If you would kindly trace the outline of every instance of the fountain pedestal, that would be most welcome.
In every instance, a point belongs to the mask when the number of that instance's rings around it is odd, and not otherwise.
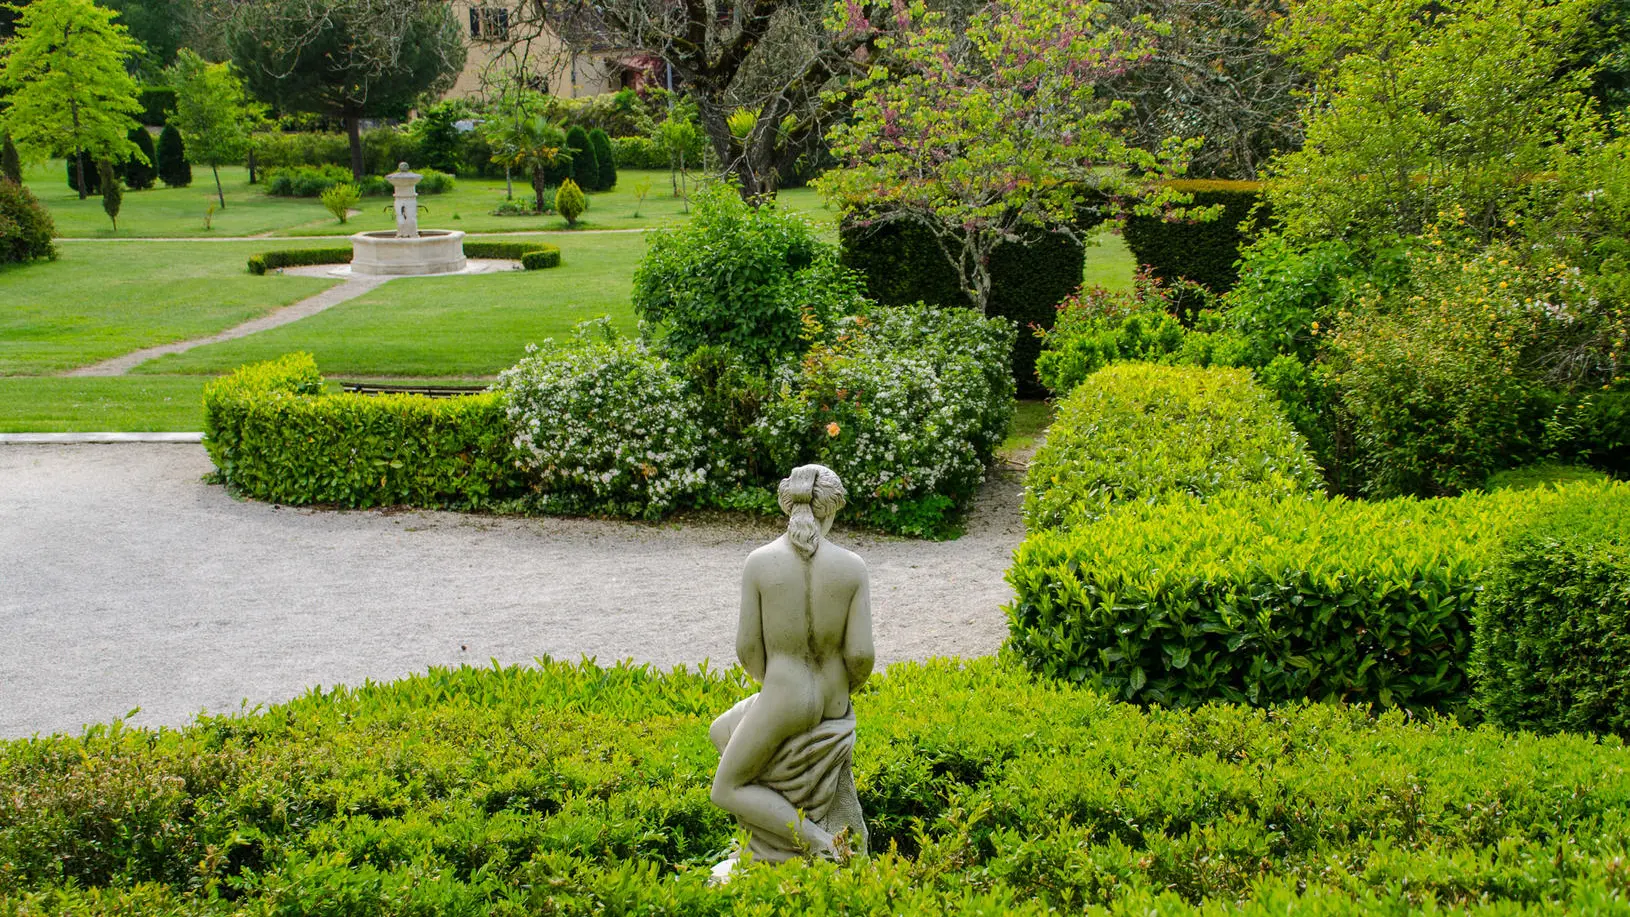
[[[464,235],[461,231],[419,230],[416,186],[423,176],[408,171],[407,163],[400,163],[398,171],[386,177],[395,190],[393,206],[397,225],[396,232],[365,232],[352,235],[353,253],[351,268],[353,274],[391,276],[453,273],[465,270],[467,263],[462,246]]]

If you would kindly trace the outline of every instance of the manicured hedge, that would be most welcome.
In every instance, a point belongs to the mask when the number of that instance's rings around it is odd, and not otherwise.
[[[1483,731],[1330,705],[1147,711],[991,663],[897,663],[856,698],[855,778],[878,855],[848,864],[754,865],[722,888],[708,884],[708,868],[732,840],[732,824],[707,798],[717,755],[705,737],[709,720],[750,690],[738,672],[698,674],[544,661],[532,668],[434,670],[396,683],[314,693],[252,715],[209,717],[184,730],[98,728],[85,735],[0,743],[0,913],[214,917],[228,914],[476,917],[627,915],[873,914],[1328,915],[1621,913],[1625,906],[1624,850],[1630,843],[1630,754],[1619,743]]]
[[[1025,243],[1000,246],[992,256],[992,293],[987,314],[1014,321],[1019,331],[1012,358],[1013,375],[1021,396],[1034,397],[1045,394],[1036,379],[1035,364],[1042,343],[1031,333],[1031,327],[1050,328],[1056,316],[1056,306],[1082,284],[1085,252],[1065,236],[1045,233]],[[886,306],[921,302],[942,306],[967,306],[971,303],[933,237],[925,228],[903,221],[864,225],[851,219],[840,230],[841,264],[862,273],[870,296]]]
[[[1123,232],[1128,245],[1139,264],[1148,266],[1152,274],[1168,282],[1183,278],[1199,283],[1220,294],[1232,289],[1239,277],[1235,262],[1240,258],[1240,249],[1250,241],[1240,226],[1262,199],[1261,182],[1212,180],[1179,180],[1172,185],[1193,197],[1192,207],[1222,206],[1221,213],[1216,219],[1204,222],[1185,220],[1167,222],[1157,217],[1132,215],[1127,218]]]
[[[1008,576],[1017,596],[1009,611],[1011,648],[1029,667],[1048,676],[1100,682],[1106,688],[1138,701],[1185,706],[1217,700],[1267,705],[1307,698],[1428,709],[1462,709],[1471,697],[1466,667],[1471,652],[1474,607],[1483,577],[1504,536],[1543,507],[1563,500],[1600,500],[1602,485],[1571,485],[1563,489],[1483,494],[1433,501],[1352,502],[1313,496],[1270,497],[1237,492],[1168,499],[1158,506],[1132,504],[1094,524],[1071,531],[1033,533],[1020,548]]]
[[[539,242],[528,242],[472,240],[467,236],[462,247],[467,258],[520,261],[526,270],[533,270],[557,267],[562,262],[559,247]]]
[[[350,263],[353,255],[352,247],[313,248],[269,251],[251,256],[248,260],[248,269],[251,274],[263,275],[269,270],[275,270],[287,267]]]
[[[1604,732],[1630,739],[1630,488],[1596,487],[1589,498],[1551,506],[1511,540],[1491,574],[1478,611],[1476,647],[1472,667],[1478,677],[1477,706],[1491,721],[1505,727],[1546,731]]]
[[[501,398],[492,393],[445,399],[408,395],[321,394],[323,381],[310,354],[293,354],[272,362],[249,365],[205,387],[205,445],[225,484],[256,499],[292,504],[331,504],[349,507],[407,505],[482,508],[519,493],[524,487]]]
[[[1313,493],[1321,478],[1302,437],[1294,430],[1273,396],[1256,384],[1247,370],[1116,363],[1091,375],[1060,402],[1046,442],[1031,462],[1026,481],[1025,518],[1029,529],[1068,528],[1092,522],[1120,503],[1154,503],[1183,493],[1203,498],[1234,490],[1273,496]]]
[[[557,267],[561,263],[560,252],[557,247],[540,242],[472,241],[467,236],[463,248],[466,258],[505,260],[519,260],[526,271]],[[268,251],[252,256],[248,261],[248,271],[261,276],[268,271],[287,267],[350,263],[354,251],[349,247],[332,247]]]
[[[648,137],[610,137],[610,145],[616,167],[623,169],[668,170],[670,166],[669,155]],[[692,164],[700,165],[700,147]]]

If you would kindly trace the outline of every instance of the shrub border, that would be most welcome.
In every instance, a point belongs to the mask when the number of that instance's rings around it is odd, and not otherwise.
[[[466,257],[475,258],[516,260],[520,262],[525,270],[536,270],[557,267],[561,264],[561,254],[558,247],[539,242],[471,241],[467,239],[463,247]],[[286,267],[349,263],[354,255],[350,247],[319,247],[307,249],[275,250],[252,255],[248,260],[247,267],[250,273],[258,275]]]

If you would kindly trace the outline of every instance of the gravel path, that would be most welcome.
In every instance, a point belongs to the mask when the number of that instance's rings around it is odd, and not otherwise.
[[[199,479],[213,467],[200,446],[124,444],[0,447],[0,737],[71,731],[142,708],[132,724],[180,726],[201,710],[220,712],[283,701],[313,686],[392,679],[440,665],[526,662],[539,655],[635,660],[661,665],[732,662],[740,569],[747,552],[780,532],[773,521],[710,517],[656,525],[588,520],[495,517],[424,511],[318,511],[239,501]],[[871,565],[879,661],[993,653],[1007,632],[1001,606],[1012,594],[1002,578],[1022,534],[1016,473],[1002,470],[985,486],[963,539],[934,544],[838,530],[834,539],[860,552]]]

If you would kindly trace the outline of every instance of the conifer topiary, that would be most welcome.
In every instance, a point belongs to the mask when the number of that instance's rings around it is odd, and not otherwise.
[[[588,137],[596,159],[598,170],[597,186],[595,190],[606,191],[614,188],[617,180],[616,164],[610,139],[604,130],[597,128],[589,132]]]
[[[167,187],[188,187],[192,180],[191,166],[186,157],[185,146],[180,132],[172,125],[166,125],[161,132],[157,145],[158,175]]]
[[[587,208],[587,199],[578,184],[571,179],[567,179],[561,185],[555,194],[555,208],[566,220],[569,227],[575,227],[578,218]]]
[[[131,130],[128,136],[146,158],[145,162],[140,158],[133,156],[122,165],[121,172],[124,184],[132,190],[145,190],[153,187],[158,178],[157,153],[150,134],[145,127],[138,127]]]
[[[0,178],[7,179],[18,185],[22,185],[22,173],[19,153],[13,141],[9,132],[4,132],[0,140]]]
[[[84,193],[88,196],[100,194],[100,180],[99,171],[95,162],[82,152],[65,157],[65,171],[68,187],[76,192],[80,190],[81,171],[78,166],[83,165],[83,178],[85,185]]]
[[[567,133],[566,145],[571,154],[571,178],[582,191],[598,190],[599,172],[597,160],[587,132],[580,126],[573,126]]]

